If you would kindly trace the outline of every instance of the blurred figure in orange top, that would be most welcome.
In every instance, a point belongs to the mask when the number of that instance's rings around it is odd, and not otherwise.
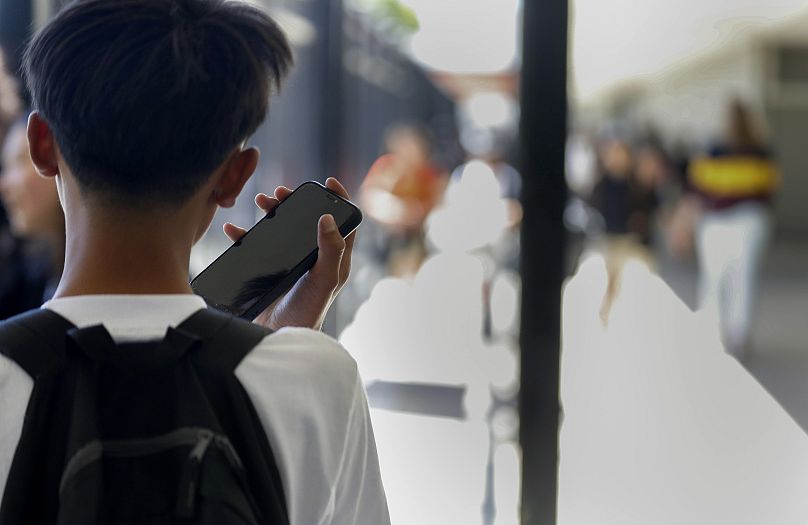
[[[384,142],[387,153],[380,157],[371,168],[361,186],[359,193],[359,200],[364,212],[382,230],[375,234],[381,237],[377,243],[378,258],[390,265],[390,273],[397,275],[414,273],[424,256],[423,237],[423,227],[427,216],[440,200],[445,184],[445,174],[431,162],[431,142],[427,132],[418,126],[407,124],[397,124],[387,131]]]

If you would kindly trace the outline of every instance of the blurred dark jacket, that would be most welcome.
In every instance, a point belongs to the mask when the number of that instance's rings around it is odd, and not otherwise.
[[[5,319],[33,308],[39,308],[53,293],[53,284],[50,273],[50,262],[46,252],[36,246],[28,244],[13,237],[8,230],[4,220],[0,222],[0,319]]]
[[[621,179],[606,175],[602,177],[594,187],[591,198],[591,203],[600,213],[604,221],[606,234],[619,235],[634,234],[642,244],[650,244],[652,236],[653,215],[658,205],[658,199],[654,191],[641,188],[634,182],[632,175]]]

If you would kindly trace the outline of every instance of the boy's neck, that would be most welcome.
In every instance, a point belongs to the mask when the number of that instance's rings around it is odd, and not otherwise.
[[[162,217],[149,216],[145,217],[104,216],[85,211],[69,215],[67,219],[67,238],[65,250],[65,266],[55,297],[106,294],[172,294],[192,292],[188,280],[189,259],[192,243],[181,224]]]
[[[47,253],[49,264],[50,276],[55,279],[60,279],[64,268],[65,250],[65,240],[63,230],[54,235],[49,235],[44,239],[47,249]]]

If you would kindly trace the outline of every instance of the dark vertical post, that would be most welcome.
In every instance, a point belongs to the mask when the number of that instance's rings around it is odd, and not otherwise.
[[[521,512],[523,525],[550,525],[556,523],[558,450],[561,287],[565,271],[565,235],[563,216],[567,195],[564,170],[567,117],[567,58],[568,0],[536,0],[523,2],[523,52],[522,56],[520,141],[522,150],[523,202],[524,212],[521,250],[522,296],[521,335],[520,441],[522,448],[522,479]]]

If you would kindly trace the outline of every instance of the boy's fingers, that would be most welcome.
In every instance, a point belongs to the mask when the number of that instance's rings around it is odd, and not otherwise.
[[[346,242],[340,234],[332,215],[325,215],[320,218],[318,225],[318,245],[319,251],[317,261],[311,271],[311,279],[315,281],[317,287],[330,295],[339,285],[342,258],[346,248]]]
[[[353,246],[356,239],[356,230],[353,230],[349,236],[345,237],[345,254],[342,258],[342,265],[345,266],[350,270],[351,264],[351,256],[353,253]],[[345,279],[347,279],[349,275],[345,274]]]
[[[355,231],[345,238],[345,246],[341,260],[341,264],[339,274],[338,287],[341,287],[348,279],[350,272],[352,252],[356,237]],[[350,195],[342,184],[336,178],[330,177],[326,180],[325,184],[328,189],[346,199],[350,199]]]
[[[255,203],[259,208],[265,212],[269,212],[271,210],[279,204],[279,200],[273,197],[271,197],[263,193],[258,193],[255,198]]]
[[[293,190],[284,186],[279,186],[275,189],[274,198],[261,193],[256,196],[256,203],[263,209],[267,209],[258,202],[260,197],[261,201],[265,203],[270,202],[266,199],[271,199],[278,202],[274,203],[276,204],[284,200],[293,193]],[[329,177],[325,184],[330,190],[347,199],[350,198],[348,193],[342,184],[333,177]]]
[[[355,230],[345,238],[346,246],[346,251],[349,256],[353,248],[356,237],[356,234],[357,230]]]
[[[294,191],[284,186],[278,186],[273,194],[278,201],[282,201],[290,195]]]
[[[355,231],[345,238],[345,247],[342,258],[339,276],[339,282],[338,287],[342,287],[347,281],[350,275],[353,246],[356,238],[356,231]]]
[[[335,178],[329,177],[326,181],[325,186],[330,190],[344,198],[349,199],[350,197],[347,191],[341,183]]]
[[[223,231],[231,241],[236,242],[248,231],[245,229],[228,222],[223,225]]]

